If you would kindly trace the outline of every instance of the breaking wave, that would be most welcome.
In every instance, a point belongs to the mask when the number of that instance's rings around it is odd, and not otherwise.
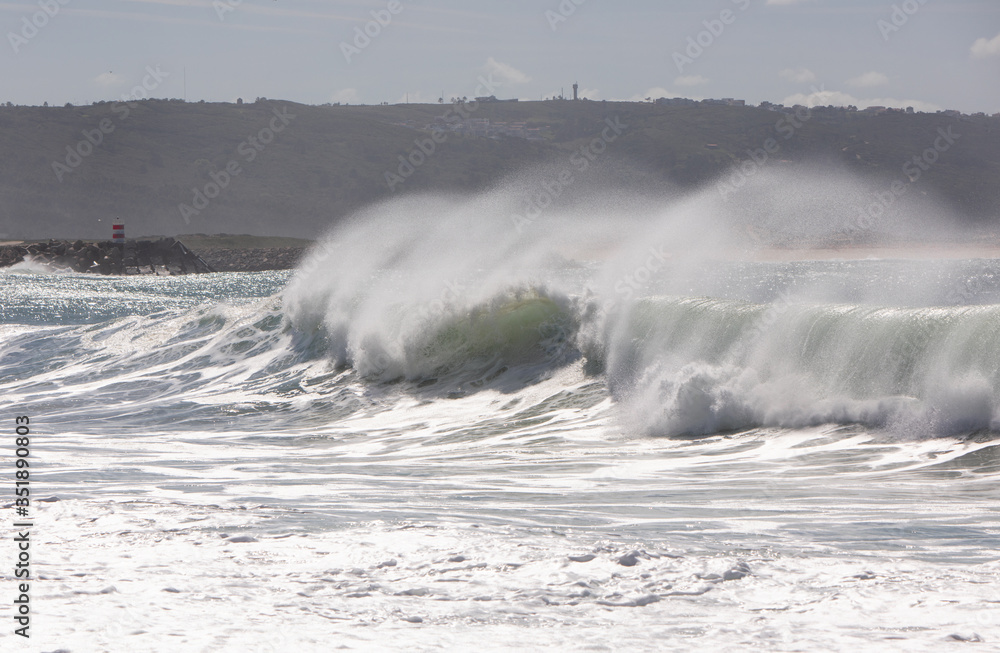
[[[587,346],[606,372],[610,389],[624,407],[630,426],[644,432],[668,435],[697,435],[765,426],[793,428],[828,423],[854,423],[893,429],[916,436],[960,433],[1000,427],[998,395],[1000,388],[1000,307],[994,305],[957,307],[906,308],[859,305],[789,303],[757,304],[706,298],[647,298],[624,313],[606,316],[599,340]]]

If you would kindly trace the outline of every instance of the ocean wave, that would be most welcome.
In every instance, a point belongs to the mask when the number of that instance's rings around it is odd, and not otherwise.
[[[312,337],[323,340],[332,360],[338,365],[352,368],[367,382],[392,382],[400,380],[423,382],[448,377],[452,380],[482,381],[495,378],[512,368],[558,366],[578,356],[573,344],[578,326],[571,300],[565,295],[543,288],[515,286],[474,304],[451,303],[434,307],[400,303],[378,307],[379,320],[365,319],[374,309],[359,302],[355,311],[331,310],[324,321],[311,329]]]
[[[95,324],[35,328],[5,327],[0,355],[0,387],[15,401],[63,405],[69,415],[125,412],[163,409],[176,421],[202,424],[231,414],[270,416],[286,410],[293,421],[312,411],[314,420],[356,409],[367,388],[420,394],[430,399],[492,388],[516,393],[575,363],[608,389],[625,432],[670,436],[694,436],[762,427],[797,428],[827,424],[858,424],[914,438],[1000,429],[1000,306],[902,307],[800,302],[785,298],[768,304],[704,297],[649,297],[632,302],[608,301],[595,294],[571,294],[542,285],[514,284],[489,294],[431,299],[374,293],[376,282],[340,301],[331,300],[326,287],[311,283],[311,293],[287,293],[243,305],[200,305],[112,319]]]
[[[75,274],[71,268],[55,265],[32,255],[28,255],[21,261],[13,265],[6,267],[0,267],[0,274]]]
[[[1000,348],[1000,306],[905,308],[777,302],[769,305],[705,298],[648,298],[604,317],[597,341],[586,342],[582,348],[601,361],[611,391],[622,407],[631,429],[658,435],[698,435],[766,426],[796,428],[827,423],[858,423],[916,437],[970,432],[1000,427],[1000,363],[995,354]]]

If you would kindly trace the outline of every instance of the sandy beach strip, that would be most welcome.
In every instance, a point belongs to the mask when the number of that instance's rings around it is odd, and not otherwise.
[[[1000,258],[1000,245],[971,243],[967,244],[956,243],[952,244],[921,244],[878,247],[862,247],[787,249],[774,248],[734,252],[733,260],[750,260],[766,262],[805,261],[814,260],[876,260],[880,259],[931,260],[992,259]]]

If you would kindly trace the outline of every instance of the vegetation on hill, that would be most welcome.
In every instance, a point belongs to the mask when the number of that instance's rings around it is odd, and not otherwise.
[[[599,136],[611,118],[627,126],[613,145],[615,156],[632,161],[652,177],[685,187],[714,182],[774,137],[781,149],[773,158],[792,163],[822,160],[865,175],[907,181],[903,166],[932,147],[943,129],[961,137],[922,173],[921,190],[943,197],[970,221],[1000,221],[1000,120],[986,117],[954,117],[942,114],[869,113],[817,108],[797,118],[761,108],[711,105],[665,106],[643,103],[568,101],[482,103],[459,110],[446,105],[312,106],[276,101],[235,104],[150,100],[130,104],[108,103],[75,107],[0,107],[0,239],[59,238],[108,238],[112,222],[125,221],[128,234],[237,233],[314,239],[339,219],[365,204],[398,194],[431,190],[470,191],[485,188],[511,173],[540,162],[562,160]],[[540,126],[540,141],[512,137],[486,138],[450,133],[391,191],[385,174],[400,174],[400,161],[431,135],[423,128],[451,109],[451,115]]]
[[[314,240],[285,237],[277,237],[255,236],[244,234],[237,235],[231,234],[220,234],[208,235],[200,234],[179,234],[176,238],[195,251],[206,248],[233,249],[241,250],[246,249],[288,248],[307,248],[313,244]]]

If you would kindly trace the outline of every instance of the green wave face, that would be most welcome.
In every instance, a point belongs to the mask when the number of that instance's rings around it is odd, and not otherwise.
[[[609,388],[652,433],[696,434],[758,426],[798,427],[823,423],[864,423],[877,426],[918,422],[937,432],[965,432],[996,427],[1000,396],[1000,305],[906,308],[840,304],[775,303],[766,305],[719,299],[659,297],[640,301],[627,313],[610,320],[603,335]]]
[[[572,340],[577,328],[576,322],[568,309],[551,298],[532,291],[521,292],[478,305],[463,315],[444,318],[410,349],[408,357],[415,366],[439,374],[500,364],[507,365],[519,365],[544,362],[561,351],[564,345]]]
[[[711,364],[750,367],[769,375],[793,372],[808,375],[830,390],[858,397],[874,397],[890,394],[919,395],[929,376],[947,371],[977,373],[999,385],[1000,379],[1000,306],[899,308],[830,304],[757,304],[706,298],[659,299],[641,301],[628,318],[626,340],[639,349],[630,354],[648,360],[671,357]]]

